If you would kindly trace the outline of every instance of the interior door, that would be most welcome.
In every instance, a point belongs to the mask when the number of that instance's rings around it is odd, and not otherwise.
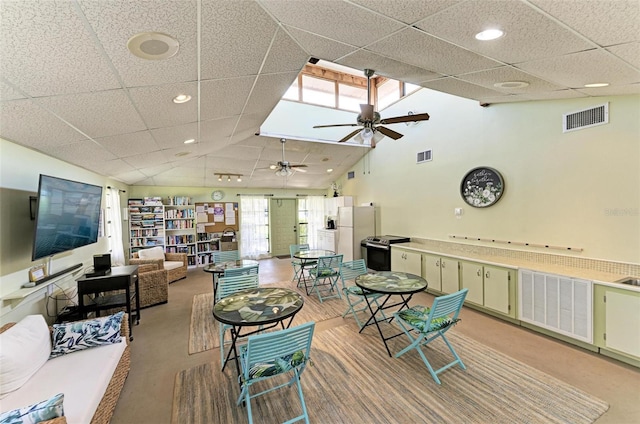
[[[297,244],[297,199],[270,199],[270,246],[272,256],[286,255],[290,254],[289,246],[292,244]]]

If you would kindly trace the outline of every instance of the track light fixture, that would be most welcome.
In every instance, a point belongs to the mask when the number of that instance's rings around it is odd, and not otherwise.
[[[223,174],[214,174],[218,176],[218,181],[222,181],[224,176],[225,177],[227,178],[227,182],[231,182],[231,177],[235,177],[237,182],[241,182],[243,174],[238,174],[228,173],[230,174],[225,173]]]

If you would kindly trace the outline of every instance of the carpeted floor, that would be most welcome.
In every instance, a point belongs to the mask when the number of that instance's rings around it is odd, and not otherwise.
[[[303,388],[311,422],[322,423],[489,423],[592,423],[608,409],[608,404],[588,394],[460,334],[454,329],[447,334],[467,366],[466,371],[456,366],[440,374],[442,385],[438,387],[415,351],[398,358],[389,358],[377,333],[372,326],[359,335],[355,324],[351,323],[314,334],[312,353],[313,366],[307,368],[302,377]],[[218,362],[213,362],[179,372],[175,380],[172,423],[247,423],[246,409],[235,404],[239,391],[235,367],[229,367],[221,373]],[[263,423],[280,423],[300,413],[295,388],[284,388],[253,400],[254,418]],[[429,345],[426,353],[435,369],[450,361],[450,355],[441,339]],[[395,353],[407,344],[405,336],[390,340],[391,351]]]
[[[218,323],[213,317],[212,313],[213,297],[212,293],[194,295],[192,310],[189,340],[189,354],[193,354],[219,347]],[[297,289],[303,295],[305,303],[301,310],[294,318],[292,325],[296,325],[309,321],[313,321],[318,322],[341,316],[346,308],[346,301],[336,298],[328,299],[320,303],[317,297],[313,295],[309,296],[305,295],[303,289]],[[270,284],[268,285],[272,287],[284,287],[296,290],[295,283],[288,281]]]

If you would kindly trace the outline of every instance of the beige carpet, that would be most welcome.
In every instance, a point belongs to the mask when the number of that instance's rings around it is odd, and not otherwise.
[[[607,403],[470,339],[450,331],[449,338],[467,366],[466,372],[456,366],[440,374],[442,385],[438,386],[431,378],[416,352],[410,352],[399,358],[389,358],[374,327],[358,335],[356,325],[350,324],[315,333],[313,341],[312,356],[314,365],[303,373],[303,388],[311,422],[322,423],[592,423],[609,408]],[[172,423],[247,423],[246,409],[235,404],[239,391],[235,367],[229,367],[221,373],[218,362],[213,362],[179,372],[175,380]],[[300,413],[295,388],[285,388],[260,397],[252,402],[255,421],[263,423],[280,423]],[[436,369],[449,361],[449,354],[442,340],[437,340],[427,350],[427,356]],[[407,344],[404,336],[390,341],[391,352],[397,352]]]
[[[193,299],[190,328],[189,345],[189,354],[193,354],[219,347],[218,323],[212,316],[213,297],[212,293],[201,294],[195,295]],[[321,303],[315,295],[307,296],[302,289],[297,290],[302,294],[305,302],[301,310],[294,318],[292,325],[300,324],[309,321],[313,321],[317,322],[341,316],[346,308],[346,301],[336,298],[328,299]],[[283,287],[294,289],[295,284],[290,282],[277,283],[269,284],[270,287]]]

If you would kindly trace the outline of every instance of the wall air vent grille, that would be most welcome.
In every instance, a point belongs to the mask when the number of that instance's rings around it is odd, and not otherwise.
[[[566,114],[563,115],[563,132],[568,132],[595,126],[606,124],[608,123],[608,102],[591,108]]]
[[[432,151],[431,149],[423,151],[417,153],[417,163],[421,163],[429,161],[433,160],[432,159]]]

